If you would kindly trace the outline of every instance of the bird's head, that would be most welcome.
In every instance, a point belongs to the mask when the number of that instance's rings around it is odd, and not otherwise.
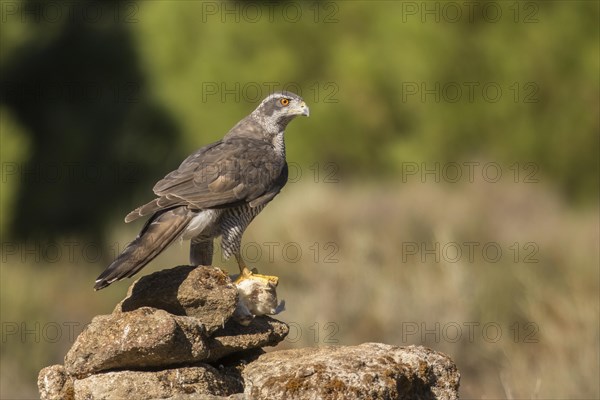
[[[292,92],[276,92],[270,95],[262,101],[258,107],[252,112],[252,116],[267,130],[273,132],[277,132],[282,131],[293,118],[300,115],[305,116],[309,116],[309,108],[301,97],[293,93]]]

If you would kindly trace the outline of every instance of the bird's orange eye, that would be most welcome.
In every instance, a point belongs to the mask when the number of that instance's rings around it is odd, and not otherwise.
[[[280,104],[283,106],[288,106],[289,104],[289,99],[285,98],[283,98],[280,100]]]

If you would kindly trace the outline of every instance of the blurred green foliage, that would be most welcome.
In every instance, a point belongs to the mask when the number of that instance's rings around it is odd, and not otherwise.
[[[403,161],[458,161],[480,157],[507,163],[516,161],[537,163],[546,178],[555,182],[572,198],[596,198],[598,178],[598,118],[599,102],[598,3],[548,2],[517,6],[501,2],[503,15],[496,23],[476,12],[470,20],[468,2],[459,3],[463,17],[458,23],[449,22],[450,11],[440,7],[440,23],[435,22],[436,15],[410,14],[406,3],[421,6],[420,2],[339,2],[334,9],[322,4],[315,24],[315,5],[302,5],[303,18],[291,24],[283,6],[273,7],[274,23],[267,18],[269,7],[262,8],[262,18],[253,23],[251,10],[239,5],[240,23],[230,23],[237,17],[221,9],[214,14],[208,12],[205,3],[191,2],[174,8],[168,2],[151,2],[140,8],[140,23],[134,26],[147,67],[156,92],[181,123],[190,147],[199,142],[199,132],[214,140],[251,107],[244,100],[244,87],[252,98],[254,83],[265,89],[268,81],[300,87],[313,110],[311,121],[292,127],[287,139],[290,159],[304,163],[326,160],[339,163],[344,172],[394,176]],[[220,93],[211,95],[203,88],[218,83]],[[226,91],[242,92],[241,101]],[[456,102],[453,86],[461,89]],[[480,9],[485,2],[473,2]],[[432,10],[441,3],[431,2]],[[473,87],[472,101],[468,88]],[[416,85],[419,93],[411,94]],[[438,94],[425,94],[428,89]]]
[[[27,151],[2,150],[3,163],[17,163],[24,170],[72,163],[95,168],[129,168],[127,179],[66,179],[57,184],[43,177],[34,182],[3,170],[2,227],[19,237],[91,231],[98,237],[116,209],[121,213],[150,197],[150,184],[176,166],[179,158],[206,143],[218,139],[273,88],[299,90],[312,108],[311,120],[290,127],[287,140],[289,159],[304,166],[318,162],[336,162],[345,176],[395,177],[405,162],[456,162],[484,158],[505,164],[535,162],[545,180],[559,187],[568,198],[592,202],[598,199],[599,97],[598,2],[369,2],[275,3],[167,2],[59,2],[60,18],[36,1],[4,2],[0,60],[2,101],[2,147],[12,149],[28,142]],[[102,97],[89,97],[99,89]]]

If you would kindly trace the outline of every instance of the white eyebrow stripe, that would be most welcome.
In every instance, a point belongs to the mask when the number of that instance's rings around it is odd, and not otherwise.
[[[292,92],[283,92],[279,91],[271,94],[260,103],[260,105],[262,105],[266,103],[275,98],[283,98],[285,97],[291,99],[295,99],[300,101],[304,101],[300,96]]]
[[[266,98],[263,100],[261,104],[263,104],[273,99],[274,98],[279,98],[284,97],[282,93],[278,92],[277,92],[270,95]]]

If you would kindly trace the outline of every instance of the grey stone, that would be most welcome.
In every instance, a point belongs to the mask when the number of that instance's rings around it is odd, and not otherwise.
[[[236,287],[228,276],[217,268],[180,266],[144,277],[131,286],[127,298],[120,303],[112,314],[95,317],[77,339],[65,357],[65,366],[56,365],[45,368],[39,374],[38,383],[41,399],[151,399],[277,399],[457,399],[460,375],[450,357],[424,347],[402,347],[373,343],[351,346],[311,348],[264,353],[261,347],[278,345],[287,335],[290,328],[284,323],[260,313],[274,313],[281,309],[275,292],[276,282],[253,280]],[[237,303],[238,315],[234,315]]]
[[[209,338],[207,342],[210,353],[208,361],[216,361],[228,355],[245,350],[260,348],[268,346],[274,346],[285,339],[289,331],[288,325],[275,319],[265,316],[261,316],[256,318],[247,326],[242,326],[234,321],[230,321],[222,328],[216,331],[213,336]]]
[[[74,395],[73,380],[67,373],[63,365],[53,365],[43,368],[39,373],[37,382],[41,400],[74,400]]]
[[[243,326],[231,321],[208,337],[201,324],[194,317],[174,316],[165,311],[147,307],[143,307],[133,311],[95,317],[77,339],[65,357],[65,367],[69,374],[79,378],[102,371],[117,369],[138,369],[152,367],[165,367],[203,361],[215,361],[230,354],[249,349],[275,345],[284,339],[288,332],[288,325],[268,317],[258,317],[248,326]]]
[[[238,296],[236,287],[231,281],[227,274],[218,268],[207,266],[179,266],[174,268],[162,270],[142,277],[131,285],[126,298],[115,307],[114,313],[130,311],[146,306],[164,310],[174,315],[195,317],[202,322],[207,332],[211,333],[223,325],[233,314],[236,308]]]
[[[203,328],[194,318],[173,316],[165,311],[147,307],[143,307],[130,312],[99,316],[95,317],[79,336],[65,357],[65,367],[69,374],[79,378],[98,372],[111,369],[136,369],[150,367],[167,366],[189,362],[201,361],[207,358],[208,352]]]
[[[245,382],[245,396],[254,399],[272,399],[276,398],[297,399],[441,399],[453,400],[457,399],[460,376],[455,365],[449,357],[424,347],[400,347],[376,343],[368,343],[357,346],[327,347],[280,351],[263,354],[255,361],[246,366],[242,374]]]
[[[170,398],[175,399],[181,399],[216,398],[212,396],[227,396],[244,391],[242,384],[238,379],[222,373],[210,365],[195,365],[195,366],[160,370],[156,371],[119,371],[100,373],[80,380],[76,380],[74,384],[75,392],[75,400],[92,399],[96,400],[107,399],[128,399],[133,400]]]

